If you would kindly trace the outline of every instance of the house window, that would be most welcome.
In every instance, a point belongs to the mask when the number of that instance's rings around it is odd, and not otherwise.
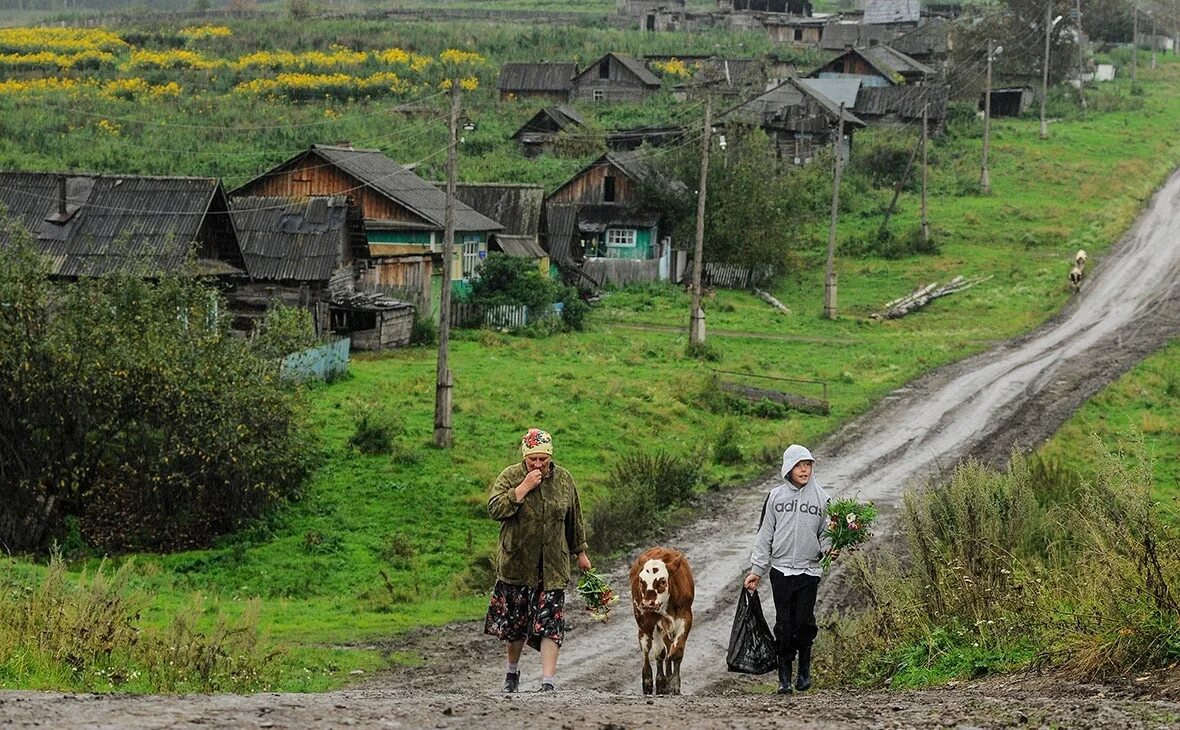
[[[633,248],[636,246],[637,232],[635,229],[607,229],[606,234],[606,244],[608,248]]]
[[[604,89],[593,89],[592,94],[592,100],[597,102],[605,100],[606,95]]]
[[[603,202],[616,202],[616,178],[611,175],[606,175],[603,180]]]
[[[795,28],[793,31],[793,41],[803,41],[803,28]]]
[[[606,80],[610,78],[610,61],[609,57],[605,57],[599,62],[598,69],[598,78],[601,80]]]
[[[843,60],[837,60],[832,62],[832,67],[833,71],[837,73],[844,73],[845,69],[845,65]]]
[[[480,236],[476,235],[464,235],[462,241],[462,275],[464,279],[468,279],[473,278],[481,262],[480,252],[482,240]]]

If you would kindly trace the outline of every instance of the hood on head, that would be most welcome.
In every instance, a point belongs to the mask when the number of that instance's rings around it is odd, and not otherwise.
[[[781,476],[786,479],[790,472],[799,461],[806,460],[814,461],[814,458],[808,449],[800,445],[792,444],[785,451],[783,457],[783,463],[781,471]]]

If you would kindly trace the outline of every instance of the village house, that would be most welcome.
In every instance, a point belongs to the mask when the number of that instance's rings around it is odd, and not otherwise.
[[[949,89],[946,85],[924,84],[880,87],[861,87],[857,93],[856,102],[852,109],[853,113],[870,126],[889,126],[898,127],[920,124],[925,109],[929,132],[933,135],[939,134],[944,127],[949,99]]]
[[[952,22],[945,19],[932,17],[924,19],[921,25],[905,33],[889,43],[891,47],[917,61],[940,70],[944,65],[952,49]]]
[[[719,125],[740,124],[759,126],[770,138],[777,159],[781,162],[799,165],[808,163],[817,151],[836,142],[837,131],[841,113],[839,104],[797,79],[788,79],[772,89],[721,114],[718,121]],[[855,130],[867,125],[846,107],[843,113],[844,135],[839,150],[844,159],[848,159]]]
[[[554,139],[562,132],[573,132],[585,124],[580,114],[570,106],[562,104],[543,108],[521,126],[510,138],[519,143],[525,156],[531,158],[552,150]]]
[[[717,8],[724,12],[752,12],[779,13],[800,16],[812,16],[812,4],[806,0],[717,0]]]
[[[588,66],[573,79],[573,98],[577,100],[599,102],[641,101],[659,91],[662,82],[641,62],[630,56],[616,53],[608,53]]]
[[[39,249],[48,257],[52,278],[70,280],[119,272],[150,278],[185,270],[199,271],[225,282],[247,278],[247,270],[221,182],[213,178],[34,172],[0,172],[0,206],[7,209],[8,217],[25,228]],[[0,246],[8,241],[9,233],[0,226]]]
[[[501,68],[498,85],[501,101],[508,101],[522,99],[540,99],[560,103],[569,101],[573,88],[573,79],[577,72],[577,64],[572,62],[538,62],[536,63],[506,63]]]
[[[551,259],[568,281],[581,285],[589,283],[596,288],[607,283],[624,284],[640,281],[669,280],[674,270],[674,259],[670,240],[660,238],[660,213],[644,206],[640,196],[640,185],[650,180],[652,173],[644,150],[630,152],[609,152],[588,165],[547,196],[544,203],[546,244]]]
[[[500,183],[461,183],[456,186],[456,198],[475,210],[502,223],[504,229],[490,234],[488,244],[488,252],[500,252],[511,256],[533,260],[544,277],[550,275],[550,261],[547,252],[541,247],[539,239],[544,197],[544,190],[540,185]]]
[[[936,75],[933,69],[886,45],[878,44],[865,48],[851,48],[808,74],[807,77],[821,79],[854,77],[859,79],[862,87],[910,84],[920,84]]]
[[[357,286],[362,290],[385,290],[416,302],[428,290],[433,265],[442,263],[440,257],[445,231],[445,193],[377,150],[328,145],[314,145],[230,192],[234,196],[269,196],[292,197],[349,195],[362,210],[369,252],[366,268],[358,274]],[[446,270],[451,281],[462,281],[473,274],[487,248],[488,235],[504,227],[459,201],[454,207],[455,255]]]
[[[350,337],[352,349],[371,350],[408,345],[415,315],[414,305],[379,293],[357,291],[357,272],[365,268],[369,253],[361,211],[345,195],[296,198],[236,196],[229,201],[251,281],[237,283],[228,293],[230,308],[235,312],[237,329],[249,330],[275,302],[310,310],[318,334],[334,333]]]
[[[896,35],[895,31],[886,26],[868,25],[858,22],[849,22],[837,21],[828,23],[823,29],[819,45],[821,50],[840,52],[851,48],[862,47],[891,42]]]
[[[906,27],[914,27],[920,20],[920,0],[865,0],[864,4],[863,23],[867,25],[888,25],[895,28]]]

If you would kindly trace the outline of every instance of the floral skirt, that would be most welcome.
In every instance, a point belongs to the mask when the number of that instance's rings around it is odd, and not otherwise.
[[[510,585],[497,580],[488,608],[485,624],[485,634],[495,636],[507,642],[512,642],[525,639],[530,647],[539,651],[542,637],[550,639],[560,646],[564,636],[564,591],[559,589],[546,591],[537,586]]]

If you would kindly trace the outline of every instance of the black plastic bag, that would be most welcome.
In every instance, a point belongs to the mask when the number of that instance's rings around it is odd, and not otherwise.
[[[742,587],[734,620],[726,659],[729,671],[752,674],[762,674],[777,668],[777,647],[773,634],[766,621],[762,611],[760,600],[756,591],[748,591]]]

